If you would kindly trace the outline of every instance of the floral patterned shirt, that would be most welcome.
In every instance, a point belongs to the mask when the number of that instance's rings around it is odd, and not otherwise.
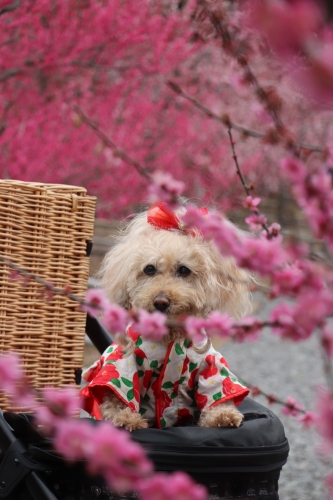
[[[97,419],[102,419],[99,407],[107,391],[112,390],[125,404],[148,420],[150,426],[161,428],[182,424],[186,420],[197,421],[202,409],[231,400],[237,405],[248,395],[249,391],[229,370],[227,362],[222,355],[212,348],[202,354],[198,353],[189,339],[173,342],[168,345],[144,339],[129,328],[128,333],[135,343],[134,353],[126,357],[126,353],[121,346],[114,344],[107,348],[100,359],[82,375],[89,384],[81,391],[85,410]]]

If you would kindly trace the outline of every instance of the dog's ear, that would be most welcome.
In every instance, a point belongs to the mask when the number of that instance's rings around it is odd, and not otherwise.
[[[212,310],[218,310],[229,313],[234,319],[239,319],[251,313],[252,311],[252,303],[250,289],[250,284],[255,281],[252,275],[247,271],[236,266],[234,259],[222,257],[215,248],[211,248],[210,257],[207,264],[210,268],[210,277],[208,285]]]
[[[101,279],[103,287],[109,300],[113,303],[115,303],[127,309],[130,309],[130,302],[127,284],[130,268],[131,249],[126,242],[120,242],[113,247],[105,256],[98,275]]]

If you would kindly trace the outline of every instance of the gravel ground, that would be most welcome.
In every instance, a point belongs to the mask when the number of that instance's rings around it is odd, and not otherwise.
[[[307,409],[313,409],[315,400],[316,388],[319,384],[324,383],[323,369],[317,340],[315,336],[307,341],[301,343],[283,342],[266,330],[258,342],[237,344],[231,341],[218,348],[226,358],[232,371],[245,381],[258,386],[266,393],[272,393],[282,398],[286,398],[291,395]],[[333,469],[333,460],[319,455],[316,449],[320,439],[314,430],[304,430],[298,422],[292,417],[283,415],[279,406],[275,405],[271,408],[279,417],[284,424],[285,432],[290,444],[291,449],[287,464],[283,468],[279,484],[280,500],[323,500],[328,498],[323,479],[328,472]],[[257,296],[255,300],[259,306],[259,316],[266,317],[270,307],[264,299]],[[257,401],[267,406],[267,399],[258,396]]]

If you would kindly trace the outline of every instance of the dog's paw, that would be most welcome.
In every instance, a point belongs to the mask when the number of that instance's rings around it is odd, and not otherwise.
[[[239,427],[241,424],[244,417],[233,405],[222,404],[218,405],[218,406],[204,410],[201,415],[199,420],[198,425],[204,427]]]
[[[116,427],[120,427],[125,429],[131,432],[138,429],[143,429],[148,427],[148,423],[147,420],[143,419],[139,413],[134,412],[129,408],[125,408],[127,409],[122,410],[116,415],[113,417],[112,422]]]

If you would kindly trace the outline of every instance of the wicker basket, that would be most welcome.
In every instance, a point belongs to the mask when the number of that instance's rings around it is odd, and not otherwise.
[[[0,184],[0,225],[1,229],[0,254],[20,267],[61,288],[69,285],[74,293],[84,298],[87,287],[89,271],[89,259],[87,255],[87,244],[92,241],[96,198],[87,195],[84,188],[63,185],[41,184],[7,180],[2,180]],[[39,388],[48,385],[59,386],[75,384],[77,370],[82,368],[85,333],[86,314],[79,309],[78,304],[64,296],[57,295],[51,300],[47,301],[41,285],[31,280],[27,283],[10,279],[10,269],[0,261],[0,351],[15,351],[21,355],[25,369],[35,387]],[[5,397],[0,397],[0,408],[8,407]]]

